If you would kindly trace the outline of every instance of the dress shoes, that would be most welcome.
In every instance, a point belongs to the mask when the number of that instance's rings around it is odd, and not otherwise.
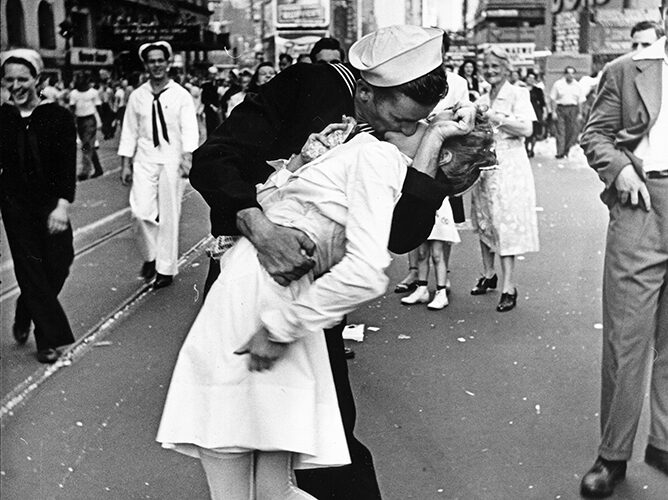
[[[15,322],[12,327],[12,332],[15,340],[19,345],[23,345],[27,342],[30,332],[30,325],[24,327],[17,325]]]
[[[349,347],[344,347],[344,358],[347,359],[351,359],[355,358],[355,353],[353,349]]]
[[[401,299],[401,303],[405,305],[413,305],[419,303],[425,303],[429,302],[430,296],[429,291],[427,286],[423,286],[421,285],[416,288],[414,292],[407,296]]]
[[[165,275],[158,273],[157,274],[153,286],[154,289],[158,289],[166,287],[172,284],[173,282],[173,276],[169,275]]]
[[[626,461],[609,461],[604,459],[599,456],[590,470],[584,476],[581,482],[580,490],[581,495],[587,498],[604,498],[612,495],[617,484],[625,479],[627,465]]]
[[[394,291],[394,293],[412,293],[417,287],[417,280],[412,281],[414,282],[409,283],[401,282],[396,285]]]
[[[433,310],[439,310],[444,308],[449,305],[449,301],[447,296],[447,292],[445,288],[441,289],[438,289],[435,294],[433,299],[427,306],[428,309]]]
[[[155,260],[151,261],[147,261],[143,264],[140,275],[147,282],[151,281],[155,277],[156,273],[156,264]]]
[[[662,472],[666,475],[668,475],[668,451],[662,450],[648,444],[646,448],[645,455],[645,462],[652,467]]]
[[[482,275],[475,286],[471,291],[471,295],[481,295],[486,293],[490,289],[496,289],[498,282],[498,278],[495,273],[490,279]]]
[[[46,349],[42,349],[37,351],[36,357],[39,362],[45,364],[52,364],[56,362],[60,356],[59,351],[54,348],[48,348]]]
[[[511,310],[515,308],[517,299],[517,290],[515,287],[514,293],[502,293],[499,303],[496,309],[499,312],[506,312]]]

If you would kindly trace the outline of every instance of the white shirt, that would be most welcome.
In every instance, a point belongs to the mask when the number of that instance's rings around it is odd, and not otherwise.
[[[550,99],[552,102],[553,106],[560,105],[577,105],[583,102],[581,97],[582,91],[580,84],[575,79],[571,83],[567,83],[565,77],[563,77],[556,81],[553,86],[550,93]]]
[[[75,89],[71,91],[69,98],[69,105],[74,107],[74,113],[76,117],[84,117],[94,115],[97,111],[96,106],[100,106],[102,103],[97,90],[93,88],[90,88],[84,92]]]
[[[667,40],[663,37],[650,46],[638,52],[632,59],[637,60],[663,60],[661,82],[661,106],[656,121],[650,129],[648,134],[643,137],[633,153],[643,160],[643,171],[655,171],[668,169],[668,57],[665,51]]]
[[[447,94],[441,99],[430,115],[434,115],[446,109],[453,108],[457,105],[465,104],[470,102],[467,81],[458,74],[448,71],[446,73],[448,88]]]
[[[274,223],[299,229],[306,233],[316,245],[314,274],[320,277],[286,307],[261,312],[261,319],[274,341],[291,342],[305,335],[319,332],[340,322],[342,318],[362,304],[385,293],[389,280],[384,272],[392,260],[387,249],[394,206],[399,198],[410,160],[391,144],[379,141],[367,133],[359,133],[350,141],[331,150],[291,174],[281,170],[258,189],[258,198],[268,218]]]
[[[163,135],[159,119],[156,112],[159,144],[156,148],[153,141],[152,114],[154,99],[150,82],[146,82],[130,94],[125,113],[118,153],[121,156],[133,158],[137,161],[156,163],[180,163],[182,152],[193,152],[198,146],[199,133],[193,100],[189,92],[170,79],[159,99],[163,112],[169,138],[169,144]]]

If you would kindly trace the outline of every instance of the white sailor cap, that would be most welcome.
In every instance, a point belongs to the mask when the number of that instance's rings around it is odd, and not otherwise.
[[[428,28],[411,25],[393,25],[378,30],[365,36],[352,45],[349,52],[349,60],[353,67],[360,70],[362,77],[369,83],[378,87],[391,87],[400,85],[416,79],[439,67],[442,63],[442,54],[441,50],[444,31],[438,28]]]
[[[172,47],[168,42],[164,41],[156,41],[143,44],[139,47],[138,53],[141,60],[145,62],[149,50],[162,50],[165,56],[165,59],[170,60],[173,54]]]
[[[25,63],[33,69],[35,76],[39,75],[42,71],[44,67],[43,61],[39,53],[34,50],[25,48],[19,48],[6,51],[0,54],[0,66],[3,66],[10,59],[18,59]]]

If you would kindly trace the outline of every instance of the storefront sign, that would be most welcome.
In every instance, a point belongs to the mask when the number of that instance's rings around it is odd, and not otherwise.
[[[93,66],[109,66],[114,64],[114,56],[113,51],[104,49],[86,48],[75,47],[70,49],[70,62],[72,65]]]
[[[109,42],[113,45],[139,44],[157,40],[163,40],[172,43],[191,43],[200,41],[200,36],[201,26],[198,24],[186,24],[171,26],[164,26],[152,24],[138,23],[126,24],[100,27],[101,34],[105,40]]]
[[[329,0],[276,0],[276,28],[306,27],[326,27],[329,23],[330,4]]]

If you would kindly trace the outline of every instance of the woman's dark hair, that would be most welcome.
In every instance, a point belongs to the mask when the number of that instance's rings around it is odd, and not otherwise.
[[[75,89],[81,92],[85,92],[90,88],[90,84],[91,78],[87,73],[79,73],[75,78]]]
[[[257,92],[259,87],[257,83],[259,76],[259,72],[260,68],[265,67],[269,67],[274,68],[274,65],[268,61],[264,61],[259,64],[256,68],[253,74],[249,83],[248,90],[252,92]]]
[[[389,100],[393,95],[393,93],[398,92],[405,95],[420,104],[425,105],[434,105],[440,101],[447,93],[448,89],[447,79],[443,65],[439,66],[427,74],[409,82],[393,87],[379,87],[371,85],[373,87],[375,95],[380,99]]]
[[[477,66],[476,62],[472,59],[464,59],[458,70],[458,74],[463,77],[466,77],[465,72],[465,66],[468,62],[472,65],[473,69],[472,75],[471,76],[475,78],[477,74]]]
[[[436,180],[447,185],[449,196],[461,194],[472,186],[480,176],[481,169],[487,168],[498,164],[494,148],[494,143],[493,131],[488,119],[481,109],[477,109],[474,128],[469,134],[450,138],[443,144],[439,157],[447,150],[453,155],[452,160],[437,171]]]

